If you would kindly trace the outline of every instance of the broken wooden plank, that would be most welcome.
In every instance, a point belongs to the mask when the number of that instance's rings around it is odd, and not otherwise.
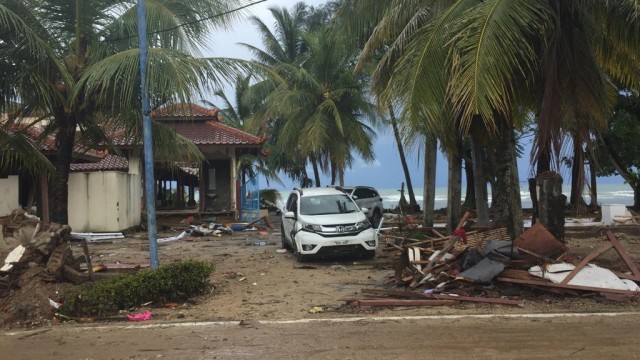
[[[575,285],[563,285],[554,283],[549,281],[537,280],[530,279],[530,280],[508,278],[506,277],[499,277],[495,279],[498,281],[519,284],[530,285],[548,287],[565,289],[585,291],[603,293],[608,293],[625,295],[632,296],[640,296],[640,291],[620,290],[594,287]]]
[[[465,296],[442,294],[424,294],[425,297],[429,297],[440,300],[452,300],[469,302],[484,303],[506,305],[510,305],[523,306],[524,304],[522,300],[517,300],[498,298],[477,297],[469,296]]]
[[[362,294],[370,294],[383,295],[416,299],[419,298],[431,298],[439,300],[451,300],[468,302],[489,303],[493,304],[510,305],[522,306],[523,304],[522,300],[517,300],[498,298],[477,297],[445,294],[427,294],[405,291],[373,289],[361,289]]]
[[[82,246],[86,264],[87,264],[88,274],[89,279],[93,281],[93,269],[91,261],[91,257],[89,252],[86,238],[83,238],[81,241]]]
[[[582,259],[582,261],[576,265],[574,269],[566,276],[560,284],[565,285],[569,283],[590,261],[605,253],[614,246],[611,242],[609,242],[598,249],[590,253]]]
[[[459,230],[462,229],[471,214],[469,211],[465,212],[465,213],[456,227],[455,230]]]
[[[534,257],[548,263],[557,263],[558,261],[554,259],[549,258],[545,256],[537,254],[531,251],[524,249],[520,247],[516,247],[518,251],[522,252],[526,254]]]
[[[606,235],[609,240],[613,245],[613,246],[629,269],[635,277],[640,277],[640,271],[632,260],[626,252],[626,251],[617,238],[610,230],[606,230]]]
[[[133,272],[138,271],[142,267],[148,267],[148,265],[133,264],[121,263],[98,263],[94,266],[105,266],[107,271],[115,272]],[[80,264],[80,270],[88,270],[88,265],[85,263]]]
[[[457,303],[457,301],[449,300],[441,300],[419,299],[360,299],[355,301],[359,307],[388,306],[436,306],[451,305]]]

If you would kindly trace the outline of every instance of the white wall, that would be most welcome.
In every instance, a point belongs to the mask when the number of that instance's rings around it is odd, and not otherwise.
[[[13,210],[19,208],[19,177],[16,175],[10,175],[5,178],[0,178],[0,216],[10,215]]]
[[[139,224],[141,219],[141,180],[140,175],[113,171],[103,172],[71,173],[69,179],[68,213],[69,217],[69,224],[74,232],[99,232],[120,231]]]

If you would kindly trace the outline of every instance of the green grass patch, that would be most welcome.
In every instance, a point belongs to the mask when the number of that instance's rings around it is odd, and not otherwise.
[[[182,301],[204,293],[210,286],[208,279],[215,267],[212,263],[197,261],[187,261],[166,265],[153,270],[145,270],[101,281],[89,283],[65,293],[62,299],[63,306],[58,311],[66,316],[103,316],[116,314],[120,310],[124,310],[139,306],[144,303],[152,301],[156,304],[161,304],[167,302]]]

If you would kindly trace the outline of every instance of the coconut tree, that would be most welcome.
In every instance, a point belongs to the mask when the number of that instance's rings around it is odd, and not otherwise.
[[[326,31],[304,34],[308,47],[307,58],[301,68],[289,67],[291,80],[283,83],[268,95],[265,101],[266,113],[284,119],[284,124],[280,133],[280,145],[284,148],[297,148],[301,153],[318,160],[322,170],[326,172],[334,169],[339,183],[344,186],[344,171],[352,164],[354,151],[365,161],[373,159],[372,140],[374,133],[371,127],[375,118],[372,105],[365,94],[365,82],[363,78],[355,76],[351,70],[352,56],[341,39]]]
[[[277,133],[270,133],[270,140],[273,139],[273,156],[283,169],[299,171],[304,168],[297,165],[290,169],[289,164],[299,164],[300,160],[309,161],[313,167],[315,185],[320,186],[320,172],[331,173],[333,179],[344,184],[344,171],[352,164],[354,151],[366,160],[372,160],[372,130],[366,122],[372,118],[372,108],[364,94],[364,79],[355,76],[350,72],[354,56],[343,44],[343,40],[321,29],[309,31],[307,6],[299,2],[289,11],[283,8],[270,8],[276,21],[274,33],[258,18],[251,19],[259,30],[263,41],[264,49],[245,44],[254,54],[256,64],[263,67],[263,79],[252,86],[252,96],[265,104],[257,110],[252,121],[263,127],[278,128]],[[298,173],[289,175],[304,180]]]
[[[0,68],[3,73],[3,84],[0,88],[0,111],[6,111],[10,100],[17,103],[21,114],[36,111],[49,121],[46,132],[56,133],[57,149],[53,187],[53,221],[67,223],[67,184],[72,151],[78,128],[82,136],[97,140],[108,141],[102,128],[116,126],[134,130],[141,129],[139,60],[137,34],[136,2],[132,0],[50,1],[28,1],[9,0],[0,4]],[[208,84],[219,83],[220,77],[233,74],[234,65],[223,60],[202,59],[192,56],[204,45],[209,31],[228,26],[231,19],[239,14],[232,11],[240,2],[213,0],[200,1],[188,0],[177,3],[165,0],[147,1],[147,29],[149,36],[148,85],[154,107],[173,102],[188,101],[193,94],[201,93]],[[177,138],[170,132],[161,130],[164,139]]]
[[[307,26],[308,7],[303,2],[298,2],[289,10],[283,7],[272,7],[268,9],[275,21],[274,31],[261,19],[256,16],[250,17],[250,21],[258,32],[261,39],[263,48],[244,43],[240,44],[252,52],[257,74],[261,75],[257,80],[243,96],[243,101],[254,104],[263,103],[266,97],[291,76],[290,69],[299,67],[303,60],[302,56],[306,49],[306,44],[302,35]],[[297,151],[290,151],[298,146],[288,149],[276,146],[281,143],[280,136],[284,120],[276,115],[266,113],[265,107],[257,107],[250,118],[245,119],[251,128],[266,129],[270,135],[266,145],[270,148],[269,162],[273,171],[282,171],[294,180],[300,181],[302,186],[311,185],[306,169],[306,163],[309,157]],[[319,173],[317,161],[311,160],[315,174],[315,184],[319,186]]]
[[[538,132],[534,160],[539,164],[549,163],[559,151],[558,141],[562,136],[561,129],[580,115],[592,124],[603,121],[610,105],[612,89],[607,75],[628,84],[637,79],[638,68],[634,66],[638,47],[638,3],[630,0],[606,1],[555,1],[545,0],[523,1],[503,0],[417,1],[399,1],[384,2],[388,7],[376,22],[392,24],[408,12],[414,14],[401,33],[391,31],[392,26],[380,27],[379,33],[395,39],[386,51],[387,67],[381,67],[380,79],[389,78],[388,86],[383,86],[389,96],[401,94],[400,100],[406,110],[418,114],[424,113],[429,128],[437,128],[448,117],[441,117],[443,105],[450,104],[449,118],[457,119],[459,131],[466,135],[479,118],[487,135],[499,140],[496,144],[511,147],[515,127],[518,123],[515,113],[523,106],[538,114]],[[505,149],[498,152],[507,156],[499,170],[500,184],[516,187],[518,183],[516,175],[513,148]],[[520,214],[519,205],[514,198],[514,203],[504,202],[497,205],[510,207],[507,213]],[[352,6],[369,6],[373,9],[382,8],[369,1],[352,0]],[[501,192],[511,194],[519,200],[513,188]],[[516,224],[518,219],[512,219],[511,224]]]

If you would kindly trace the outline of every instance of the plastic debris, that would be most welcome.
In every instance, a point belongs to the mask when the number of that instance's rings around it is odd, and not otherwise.
[[[48,299],[49,303],[53,308],[58,309],[64,304],[55,301],[49,298]]]
[[[128,320],[131,321],[145,321],[150,319],[151,317],[151,312],[147,310],[142,313],[140,313],[133,315],[127,315]]]

